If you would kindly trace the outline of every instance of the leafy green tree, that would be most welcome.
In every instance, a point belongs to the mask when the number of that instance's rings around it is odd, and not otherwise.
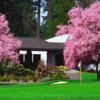
[[[87,7],[95,1],[97,0],[78,0],[83,8],[86,8]]]
[[[0,13],[2,13],[6,15],[7,17],[8,22],[9,20],[9,26],[11,30],[11,32],[12,32],[17,36],[36,36],[36,20],[35,16],[36,2],[33,0],[4,0],[0,1]]]
[[[47,18],[47,19],[43,25],[42,28],[44,28],[43,32],[45,40],[47,38],[49,38],[55,36],[56,31],[57,31],[56,27],[57,25],[62,23],[63,24],[67,24],[69,19],[69,17],[67,13],[74,5],[75,4],[75,0],[52,0],[51,3],[51,19]]]
[[[19,21],[19,25],[18,25],[20,30],[19,31],[20,34],[21,32],[20,36],[36,36],[36,20],[35,13],[33,8],[30,9],[31,6],[32,8],[31,3],[32,2],[22,2],[18,4],[18,9],[17,10],[19,19],[21,19],[21,21]]]

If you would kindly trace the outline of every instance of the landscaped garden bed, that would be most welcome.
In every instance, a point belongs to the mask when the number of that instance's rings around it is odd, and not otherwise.
[[[54,80],[65,79],[69,79],[69,77],[67,73],[64,73],[65,65],[64,68],[62,67],[64,66],[60,67],[52,67],[49,62],[46,67],[43,62],[44,61],[39,61],[38,64],[37,69],[36,67],[35,71],[29,70],[31,69],[23,68],[25,67],[21,64],[20,63],[16,64],[11,61],[8,61],[6,65],[2,64],[0,66],[1,70],[0,71],[1,71],[0,75],[1,73],[0,78],[0,84],[8,84],[23,83],[29,83],[40,82],[44,82]],[[63,69],[63,71],[61,70]]]

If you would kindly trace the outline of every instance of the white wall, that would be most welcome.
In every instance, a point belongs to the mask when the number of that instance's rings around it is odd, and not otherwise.
[[[21,50],[18,52],[23,55],[23,62],[25,62],[25,56],[27,53],[27,51],[23,51]]]
[[[32,62],[34,62],[34,55],[36,54],[40,54],[40,56],[41,58],[39,59],[43,60],[45,65],[47,65],[47,51],[31,51],[32,55]],[[27,51],[21,50],[18,52],[23,55],[23,62],[25,62],[25,56],[27,53]]]
[[[30,51],[32,52],[32,62],[34,62],[34,56],[33,55],[36,54],[40,54],[40,56],[41,58],[39,59],[43,60],[45,65],[47,65],[47,51]]]

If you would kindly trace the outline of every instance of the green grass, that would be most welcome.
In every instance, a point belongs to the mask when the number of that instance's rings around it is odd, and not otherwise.
[[[96,74],[94,73],[82,73],[82,84],[80,87],[80,81],[78,80],[62,80],[64,81],[68,81],[68,83],[67,84],[53,85],[49,85],[54,82],[56,81],[45,82],[41,83],[34,83],[22,84],[6,85],[0,85],[0,100],[100,100],[100,82],[96,81]]]

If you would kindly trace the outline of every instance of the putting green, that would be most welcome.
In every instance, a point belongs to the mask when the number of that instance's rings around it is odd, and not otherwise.
[[[83,79],[81,87],[79,81],[80,80],[62,80],[65,81],[69,82],[65,84],[49,85],[54,82],[56,81],[45,82],[41,83],[32,83],[22,84],[6,85],[0,85],[0,100],[100,100],[100,82],[96,81],[96,74],[92,73],[82,73],[82,77]]]

